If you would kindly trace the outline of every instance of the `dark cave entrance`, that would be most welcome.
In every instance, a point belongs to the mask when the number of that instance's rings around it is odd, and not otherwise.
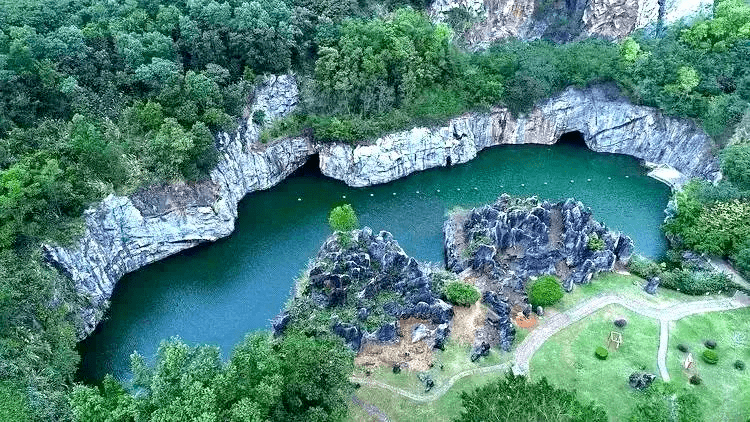
[[[564,144],[579,147],[585,148],[589,149],[585,141],[583,133],[579,131],[570,131],[572,132],[567,132],[560,136],[557,142],[559,144]]]
[[[320,154],[316,153],[309,156],[305,163],[298,169],[293,172],[293,176],[316,176],[321,174],[320,169],[320,162],[319,155]]]
[[[451,167],[452,165],[452,159],[450,155],[447,156],[446,165],[447,167]]]

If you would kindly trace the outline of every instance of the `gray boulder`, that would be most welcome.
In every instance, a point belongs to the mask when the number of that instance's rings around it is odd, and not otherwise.
[[[649,279],[644,287],[644,291],[652,295],[655,295],[661,280],[658,276],[657,277],[653,277]]]
[[[636,372],[631,374],[629,378],[629,384],[632,388],[636,389],[641,390],[648,388],[653,382],[656,378],[656,375],[648,373],[640,372]]]
[[[417,324],[419,325],[415,326],[412,332],[411,341],[413,343],[415,343],[424,339],[430,334],[430,332],[427,327],[423,324]]]

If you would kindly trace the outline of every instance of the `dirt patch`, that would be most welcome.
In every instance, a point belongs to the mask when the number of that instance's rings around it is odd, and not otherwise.
[[[451,337],[458,342],[462,344],[473,344],[476,335],[476,331],[484,325],[486,317],[486,309],[478,302],[468,307],[454,307],[454,311],[453,326],[451,330]]]
[[[382,366],[391,367],[398,363],[402,364],[402,368],[414,371],[425,371],[430,369],[433,359],[432,348],[422,340],[415,343],[411,343],[411,335],[415,326],[419,324],[425,324],[429,328],[433,328],[429,322],[430,321],[413,318],[400,320],[400,338],[398,343],[392,344],[382,344],[372,343],[366,344],[360,352],[355,358],[355,364],[366,369],[376,368]]]
[[[515,305],[511,310],[511,322],[517,326],[526,329],[530,329],[536,326],[538,322],[537,318],[534,314],[530,313],[528,317],[524,316],[521,306]]]
[[[562,248],[562,235],[564,227],[562,214],[559,207],[553,207],[550,212],[550,220],[549,237],[549,241],[553,248]]]
[[[562,280],[566,280],[570,275],[572,271],[571,269],[567,264],[565,259],[563,259],[555,263],[555,272],[558,277]]]

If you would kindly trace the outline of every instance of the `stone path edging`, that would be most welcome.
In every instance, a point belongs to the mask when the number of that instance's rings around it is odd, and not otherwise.
[[[668,382],[670,379],[666,364],[669,335],[669,324],[685,317],[697,314],[732,310],[750,306],[750,302],[745,295],[738,293],[732,298],[710,299],[670,304],[652,304],[639,299],[629,298],[611,294],[595,296],[571,309],[552,316],[528,335],[515,350],[515,363],[512,368],[514,374],[528,374],[530,360],[543,343],[559,331],[607,306],[615,304],[626,308],[633,312],[660,321],[660,342],[657,357],[657,365],[662,379]],[[421,395],[401,389],[380,381],[354,377],[349,378],[353,382],[385,389],[419,403],[427,403],[438,399],[450,389],[456,381],[464,377],[480,374],[503,371],[511,368],[511,361],[498,365],[476,368],[460,372],[451,377],[447,382],[428,394]]]

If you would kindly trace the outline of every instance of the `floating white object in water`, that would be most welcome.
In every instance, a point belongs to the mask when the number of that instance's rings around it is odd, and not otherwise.
[[[342,199],[346,199],[346,195],[342,195]]]
[[[437,193],[440,193],[440,189],[437,189]]]
[[[500,185],[501,188],[504,188],[504,185]]]
[[[628,174],[627,176],[626,174],[625,178],[629,178]]]
[[[397,193],[393,192],[393,196],[396,196],[396,194]]]
[[[608,180],[611,180],[611,177],[608,177]]]
[[[370,196],[372,197],[375,195],[372,193],[370,193]]]
[[[545,185],[546,185],[549,183],[547,182],[542,183]]]
[[[298,198],[298,201],[302,201],[302,198]]]
[[[459,191],[462,189],[458,188],[455,190]]]
[[[419,194],[420,192],[421,191],[417,190],[416,193]]]
[[[525,184],[523,183],[520,185],[523,187],[525,187]]]
[[[588,182],[592,182],[591,181],[590,177],[589,179],[587,179]]]
[[[570,180],[570,183],[574,183],[574,180]]]
[[[475,190],[478,190],[478,188],[476,187],[472,188]]]

